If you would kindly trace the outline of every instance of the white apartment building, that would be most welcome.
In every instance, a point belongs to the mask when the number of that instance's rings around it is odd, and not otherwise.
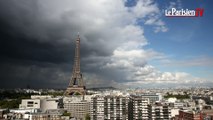
[[[58,109],[63,107],[62,100],[62,98],[55,98],[41,96],[41,97],[36,96],[38,97],[30,97],[33,99],[22,99],[20,106],[19,104],[19,109],[39,109],[43,112],[46,112],[46,110]]]
[[[129,119],[132,120],[148,120],[148,110],[149,100],[148,98],[144,98],[141,96],[130,96],[130,101],[129,106],[133,108],[128,108],[133,110],[129,111],[129,116],[130,114]]]
[[[21,104],[19,104],[19,109],[40,109],[41,107],[41,100],[39,99],[22,99]]]
[[[170,120],[171,118],[171,110],[169,106],[168,105],[156,104],[154,105],[149,105],[148,108],[149,116],[149,120]]]
[[[66,109],[67,111],[67,112],[71,113],[71,116],[75,118],[84,120],[87,113],[88,115],[90,111],[90,105],[91,95],[87,95],[83,96],[81,95],[77,95],[79,96],[64,97],[63,102],[65,111]]]
[[[91,111],[90,112],[91,120],[128,120],[128,105],[129,101],[128,97],[120,96],[116,96],[109,95],[105,96],[98,96],[92,97],[92,100],[90,106]]]

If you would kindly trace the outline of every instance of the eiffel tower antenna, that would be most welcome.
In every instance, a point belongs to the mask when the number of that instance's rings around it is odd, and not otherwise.
[[[65,96],[76,95],[85,95],[85,87],[83,82],[83,78],[80,70],[80,36],[78,31],[78,35],[76,41],[75,53],[74,62],[72,75],[69,85],[64,94]]]

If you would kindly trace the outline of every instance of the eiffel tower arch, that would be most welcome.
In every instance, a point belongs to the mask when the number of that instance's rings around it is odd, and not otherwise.
[[[73,67],[72,76],[70,80],[70,82],[65,92],[64,91],[64,96],[80,95],[85,95],[86,93],[86,87],[84,86],[82,72],[81,74],[80,67],[80,39],[79,34],[76,40],[76,45],[75,52],[74,63]]]

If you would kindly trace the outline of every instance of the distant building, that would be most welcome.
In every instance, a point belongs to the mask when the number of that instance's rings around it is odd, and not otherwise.
[[[175,108],[171,108],[171,118],[176,118],[174,117],[179,115],[179,110],[181,109]]]
[[[202,120],[202,114],[194,111],[184,110],[180,110],[179,112],[179,116],[178,120]]]
[[[40,109],[41,107],[41,100],[39,99],[22,99],[21,104],[19,104],[19,108],[22,109]]]
[[[171,110],[168,105],[156,104],[154,105],[149,105],[148,108],[149,116],[149,120],[170,120],[171,118]],[[185,120],[189,120],[187,119],[182,119]]]
[[[128,97],[120,96],[113,96],[107,95],[109,96],[98,96],[92,97],[91,106],[90,105],[91,110],[90,112],[91,120],[128,120],[128,105],[129,101]]]
[[[172,103],[169,103],[169,106],[173,108],[179,109],[188,107],[187,103],[183,102],[176,102]]]
[[[3,116],[4,114],[10,112],[6,109],[0,109],[0,119],[3,119]]]
[[[160,101],[162,98],[163,97],[159,94],[142,94],[138,95],[144,98],[148,98],[150,103],[150,104],[154,104],[156,101]]]
[[[209,109],[211,110],[203,110],[202,112],[203,116],[202,114],[204,120],[213,120],[213,109]]]
[[[8,114],[4,114],[4,118],[7,119],[28,119],[26,120],[30,119],[30,114],[33,113],[41,112],[40,109],[34,109],[31,108],[27,109],[10,109]]]
[[[61,117],[62,114],[55,113],[51,114],[43,113],[33,113],[35,114],[30,114],[30,119],[28,120],[63,120]]]
[[[43,112],[38,109],[12,109],[11,108],[10,113],[6,114],[4,114],[4,118],[7,119],[17,119],[32,120],[63,120],[62,117],[61,117],[64,112],[64,110],[62,109],[47,110],[46,112]]]
[[[63,99],[61,98],[49,98],[47,99],[42,99],[41,102],[41,110],[44,112],[48,110],[50,110],[61,109],[63,106]]]
[[[55,109],[59,109],[63,107],[63,103],[61,102],[63,102],[62,98],[55,98],[40,96],[41,97],[37,96],[36,97],[32,97],[32,99],[22,99],[20,106],[19,104],[19,109],[39,109],[44,112],[47,110]]]

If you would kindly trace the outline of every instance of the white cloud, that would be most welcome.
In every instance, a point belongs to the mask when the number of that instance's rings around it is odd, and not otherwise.
[[[165,9],[170,9],[175,8],[177,4],[176,3],[176,2],[171,1],[170,3],[169,1],[169,6]]]
[[[133,14],[138,18],[143,18],[149,15],[154,14],[159,12],[159,10],[156,3],[155,4],[153,0],[139,0],[136,5],[137,6],[135,6],[131,9],[130,9]]]
[[[182,4],[181,0],[177,0],[175,1],[171,1],[170,0],[169,5],[166,9],[170,9],[174,8],[181,9],[182,8]]]
[[[157,86],[164,85],[165,88],[165,84],[166,85],[171,85],[176,87],[179,86],[195,86],[203,84],[205,84],[207,81],[197,77],[195,77],[187,73],[183,72],[161,72],[157,70],[153,66],[149,66],[149,65],[142,68],[135,73],[135,75],[129,76],[129,79],[131,79],[131,81],[125,83],[125,85],[129,85],[137,87],[137,86],[141,86],[146,87],[146,85],[155,85]],[[166,87],[170,87],[168,86],[166,86]]]
[[[167,32],[168,30],[168,28],[164,26],[159,26],[155,27],[154,33],[155,31],[155,33],[162,32]]]

